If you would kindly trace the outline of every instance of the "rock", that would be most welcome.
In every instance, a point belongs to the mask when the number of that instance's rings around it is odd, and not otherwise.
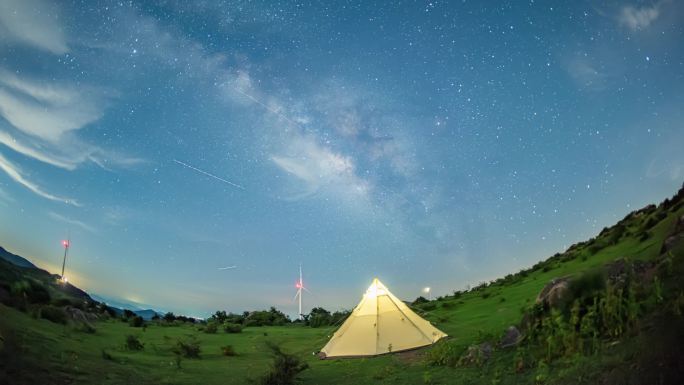
[[[499,344],[500,347],[505,348],[516,346],[520,341],[522,336],[518,328],[514,326],[510,326],[506,331]]]
[[[556,278],[552,279],[542,290],[537,297],[536,303],[540,303],[546,306],[551,307],[557,306],[567,293],[568,293],[570,277],[566,276],[567,277]]]
[[[91,323],[92,322],[99,320],[99,317],[95,314],[89,312],[85,312],[75,307],[67,306],[64,310],[69,318],[74,322],[83,324],[90,328],[94,328]]]
[[[651,262],[637,260],[631,261],[625,258],[621,258],[605,265],[604,268],[608,281],[613,285],[620,287],[624,285],[629,275],[643,278],[651,270],[656,266]]]
[[[493,347],[491,343],[487,342],[477,345],[471,345],[459,360],[459,364],[465,366],[480,366],[485,362],[490,359],[493,351]]]
[[[684,215],[682,215],[675,224],[674,230],[672,232],[664,241],[660,251],[662,255],[672,250],[675,246],[681,242],[684,242]]]

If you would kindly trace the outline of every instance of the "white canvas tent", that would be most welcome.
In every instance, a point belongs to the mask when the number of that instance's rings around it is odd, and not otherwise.
[[[433,326],[427,321],[419,316],[394,295],[376,278],[372,283],[357,306],[321,351],[321,356],[325,358],[340,357],[371,356],[417,348],[433,344],[447,335]]]

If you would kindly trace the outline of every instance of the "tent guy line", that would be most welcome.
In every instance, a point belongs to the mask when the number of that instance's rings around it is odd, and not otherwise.
[[[246,189],[242,186],[224,179],[212,174],[197,168],[176,159],[173,159],[174,162],[185,167],[205,175],[230,185],[240,189],[244,190]]]

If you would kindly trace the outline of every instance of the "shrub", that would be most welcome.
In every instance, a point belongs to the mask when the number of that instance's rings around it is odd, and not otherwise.
[[[420,308],[425,311],[431,311],[436,309],[437,305],[437,304],[433,302],[429,302],[421,305]]]
[[[214,322],[209,322],[204,329],[204,332],[208,334],[214,334],[216,333],[218,329],[218,325]]]
[[[274,355],[274,361],[269,371],[260,379],[259,383],[262,385],[294,385],[297,375],[308,368],[308,364],[304,363],[297,357],[293,355],[285,353],[276,345],[268,344]]]
[[[134,316],[134,317],[129,319],[129,325],[133,327],[142,327],[144,324],[144,319],[140,316]]]
[[[43,306],[40,310],[40,317],[44,319],[48,320],[54,323],[65,324],[67,323],[67,316],[65,312],[62,308],[48,305],[49,306]]]
[[[42,284],[33,280],[22,280],[24,281],[15,282],[10,289],[13,295],[23,298],[29,303],[35,303],[46,304],[50,302],[50,294],[46,287]]]
[[[176,344],[172,349],[173,353],[180,357],[191,358],[200,358],[200,346],[198,341],[194,339],[184,341],[178,340]]]
[[[134,312],[128,309],[124,309],[123,311],[122,318],[123,320],[127,320],[132,318],[136,316]]]
[[[489,292],[483,292],[481,295],[482,298],[485,299],[489,298],[491,295],[491,293]]]
[[[225,323],[223,326],[225,332],[228,333],[241,333],[242,331],[242,327],[240,324],[230,323]]]
[[[440,341],[431,348],[425,355],[427,364],[434,366],[445,366],[454,367],[457,365],[462,353],[462,349],[457,347],[452,341]]]
[[[226,345],[221,348],[223,356],[236,356],[237,354],[232,345]]]
[[[600,268],[595,270],[589,271],[573,279],[569,283],[569,292],[572,294],[570,300],[575,299],[588,299],[594,297],[605,289],[606,280],[604,271]]]
[[[106,350],[102,349],[101,351],[102,357],[105,361],[106,360],[112,361],[113,359],[113,358]]]
[[[133,335],[128,335],[126,338],[125,342],[125,346],[127,350],[136,351],[143,350],[144,346],[140,341],[137,336]]]

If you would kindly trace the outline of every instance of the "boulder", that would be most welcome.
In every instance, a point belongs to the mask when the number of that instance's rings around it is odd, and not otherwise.
[[[564,297],[569,291],[570,276],[565,277],[557,278],[552,279],[540,292],[536,299],[536,303],[551,307],[557,306]]]
[[[478,345],[471,345],[461,357],[459,360],[459,365],[468,366],[480,366],[485,362],[490,359],[493,351],[493,347],[491,343],[485,342]]]
[[[518,329],[518,328],[514,326],[510,326],[505,332],[501,340],[500,339],[499,346],[502,348],[506,348],[515,346],[522,340],[522,335]]]
[[[667,253],[672,250],[675,246],[681,242],[684,242],[684,215],[677,219],[674,229],[672,233],[667,237],[663,243],[661,250],[661,254]]]

